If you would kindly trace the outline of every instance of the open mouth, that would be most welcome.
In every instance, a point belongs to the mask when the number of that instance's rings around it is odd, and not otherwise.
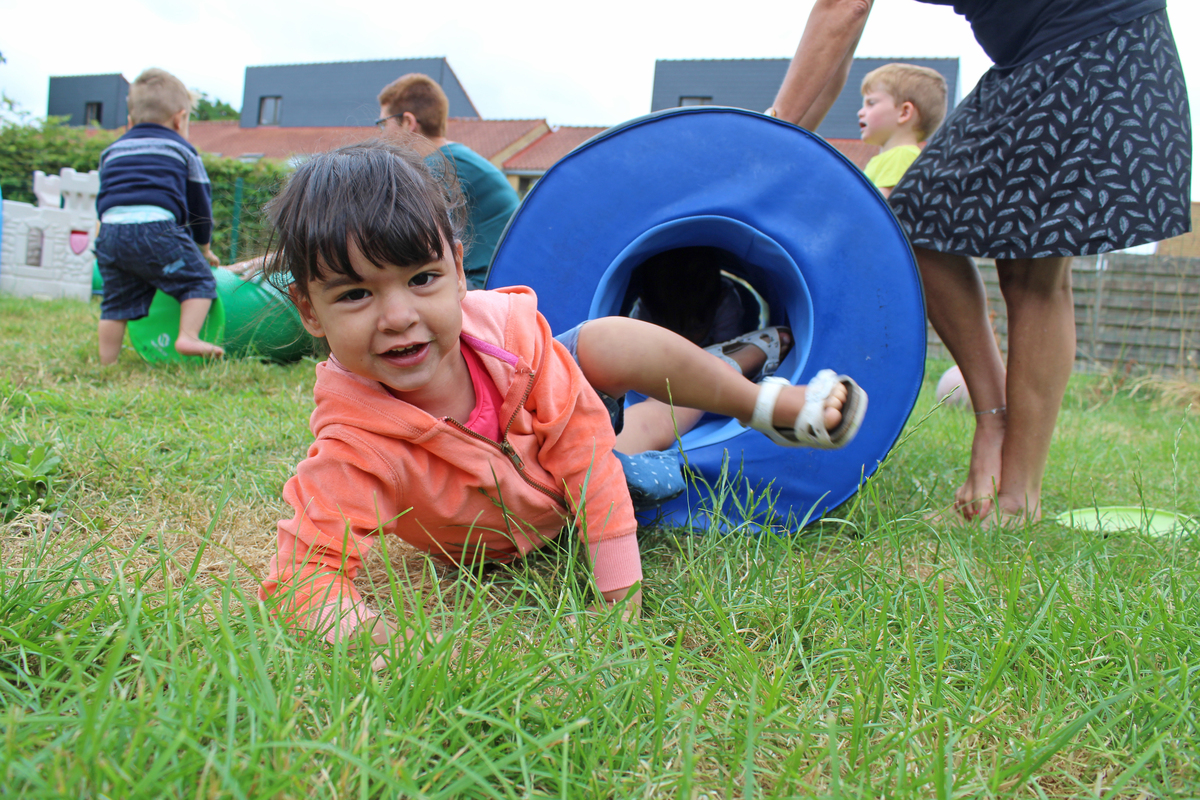
[[[388,351],[383,354],[385,357],[402,358],[413,356],[420,352],[426,345],[426,343],[419,343],[413,345],[401,348],[396,348]]]

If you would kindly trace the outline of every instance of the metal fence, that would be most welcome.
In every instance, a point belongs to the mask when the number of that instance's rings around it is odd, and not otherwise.
[[[1076,258],[1072,265],[1077,337],[1076,369],[1092,371],[1117,369],[1173,375],[1200,374],[1200,258],[1109,254]],[[993,262],[978,260],[987,290],[989,308],[1002,352],[1007,350],[1007,318]],[[928,355],[949,358],[947,350],[930,327]]]

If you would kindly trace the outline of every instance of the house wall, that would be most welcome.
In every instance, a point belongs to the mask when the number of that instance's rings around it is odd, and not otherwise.
[[[283,127],[314,127],[369,126],[378,118],[379,105],[376,97],[384,86],[404,74],[416,72],[428,75],[440,84],[449,98],[449,116],[478,118],[479,114],[445,58],[426,58],[246,67],[241,122],[241,127],[258,127],[260,99],[266,97],[281,97],[279,125]]]
[[[86,104],[90,102],[102,102],[100,127],[111,130],[126,125],[128,115],[127,102],[129,84],[121,74],[108,74],[104,75],[60,76],[50,78],[47,114],[68,117],[67,125],[80,126],[84,125]]]
[[[761,112],[771,107],[791,59],[733,59],[729,60],[660,60],[656,62],[651,111],[677,107],[681,97],[711,97],[713,105],[732,106]],[[872,70],[887,63],[900,61],[934,69],[946,78],[950,108],[955,105],[959,96],[959,62],[957,58],[855,58],[846,85],[816,133],[826,138],[859,138],[857,112],[862,104],[860,87],[863,77]]]

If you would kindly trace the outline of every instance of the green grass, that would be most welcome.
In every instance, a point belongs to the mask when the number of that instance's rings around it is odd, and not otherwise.
[[[647,608],[639,625],[588,616],[587,571],[570,547],[540,554],[517,569],[458,575],[393,545],[371,563],[363,588],[377,606],[447,637],[421,662],[397,651],[389,670],[372,673],[369,655],[299,639],[276,624],[255,598],[256,577],[265,573],[275,521],[285,513],[279,489],[307,448],[312,366],[232,362],[153,368],[126,352],[118,369],[100,369],[94,353],[95,305],[0,299],[0,442],[52,444],[63,465],[53,477],[56,509],[35,507],[0,526],[0,797],[939,797],[1193,797],[1200,794],[1200,530],[1162,539],[1135,532],[1104,537],[1044,523],[1006,532],[929,525],[921,511],[948,503],[966,465],[970,415],[934,406],[929,391],[945,364],[933,364],[906,439],[865,489],[830,521],[791,537],[729,537],[644,530]],[[1156,403],[1152,392],[1131,393],[1104,377],[1074,376],[1059,423],[1046,482],[1046,510],[1139,502],[1200,517],[1200,412]]]

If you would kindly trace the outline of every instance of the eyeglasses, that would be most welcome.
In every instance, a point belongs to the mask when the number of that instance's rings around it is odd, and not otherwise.
[[[395,114],[380,118],[373,123],[381,130],[384,129],[388,120],[397,118],[401,118],[404,116],[403,113]]]

